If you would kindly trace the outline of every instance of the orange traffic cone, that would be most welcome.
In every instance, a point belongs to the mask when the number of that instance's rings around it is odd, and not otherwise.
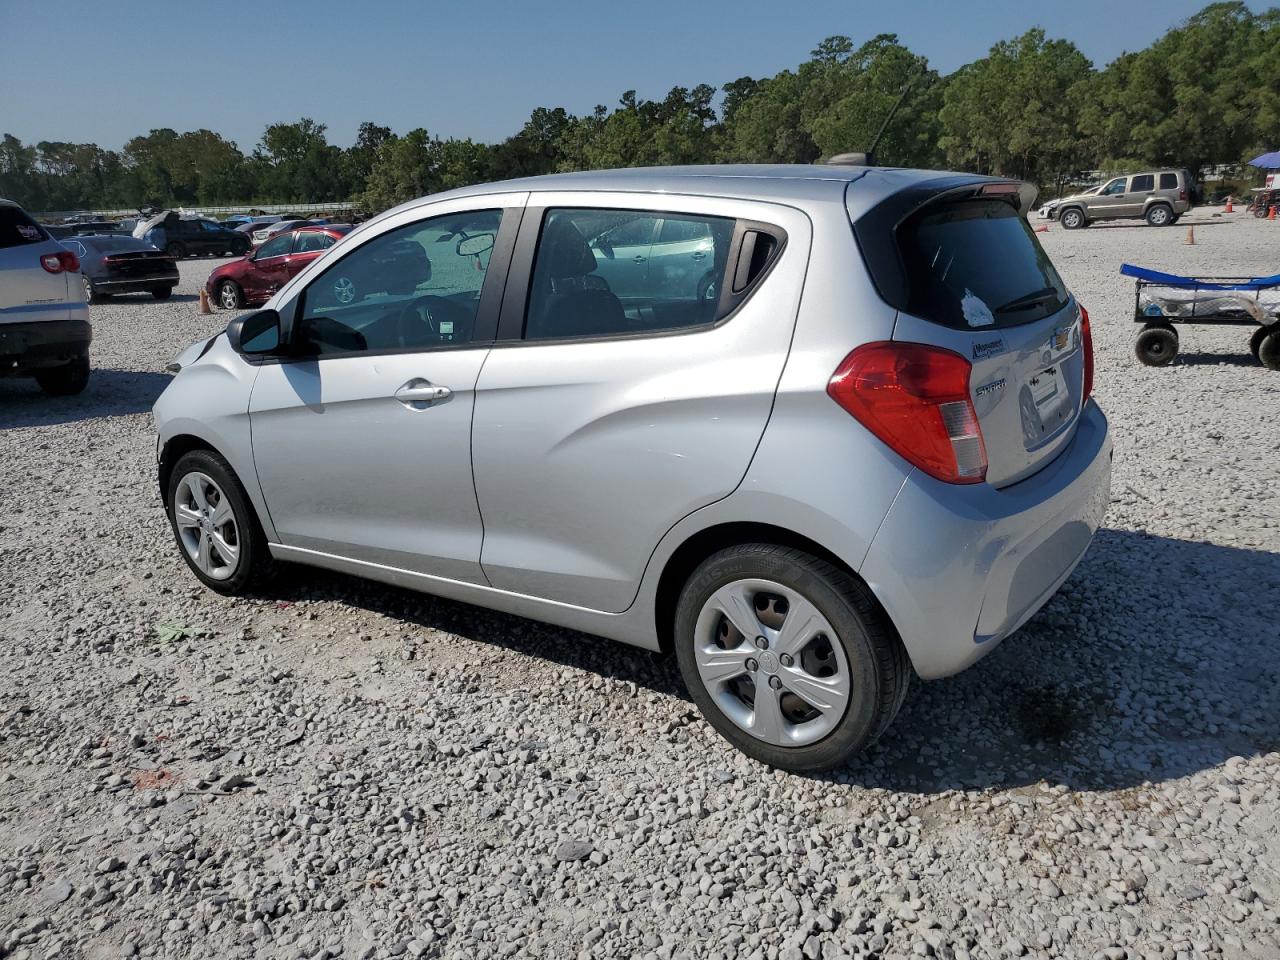
[[[207,294],[207,292],[202,288],[199,292],[199,313],[204,314],[211,314],[212,312]]]
[[[1192,225],[1188,230],[1186,238],[1184,242],[1187,245],[1195,245],[1194,232],[1194,228]]]
[[[1229,197],[1226,202],[1225,213],[1233,213],[1233,206],[1232,201]]]
[[[1276,208],[1274,205],[1269,208],[1269,212],[1268,219],[1274,221],[1276,218]]]
[[[1045,233],[1049,232],[1049,225],[1042,225],[1034,228],[1034,232],[1039,233]]]

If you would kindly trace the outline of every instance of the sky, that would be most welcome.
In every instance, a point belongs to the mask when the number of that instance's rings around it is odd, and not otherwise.
[[[113,0],[109,2],[0,0],[0,130],[29,143],[47,140],[94,142],[110,150],[153,128],[212,129],[251,152],[268,123],[308,117],[327,125],[330,143],[349,146],[361,121],[371,120],[401,133],[423,126],[433,134],[494,142],[517,132],[533,108],[562,106],[579,115],[602,103],[612,108],[628,88],[644,99],[660,99],[673,86],[719,85],[745,75],[759,78],[799,64],[824,37],[843,33],[859,43],[880,33],[893,33],[943,74],[984,55],[993,43],[1041,25],[1051,37],[1069,38],[1100,67],[1126,50],[1141,49],[1209,0],[972,0],[968,2],[795,0],[537,0],[533,2],[404,0]]]

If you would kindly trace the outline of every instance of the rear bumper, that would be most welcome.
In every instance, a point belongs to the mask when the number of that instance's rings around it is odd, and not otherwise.
[[[142,291],[176,286],[180,278],[175,274],[155,274],[139,277],[93,279],[94,288],[106,293],[122,293]]]
[[[87,355],[92,338],[92,328],[86,319],[28,322],[0,324],[0,375],[23,375],[33,370],[61,365],[80,356]]]
[[[1109,500],[1112,449],[1106,418],[1096,404],[1088,402],[1071,443],[1045,470],[1000,491],[987,485],[961,486],[946,484],[915,471],[907,481],[879,529],[860,572],[895,623],[917,673],[925,680],[950,675],[970,666],[1031,618],[1066,580],[1084,554],[1104,516]]]

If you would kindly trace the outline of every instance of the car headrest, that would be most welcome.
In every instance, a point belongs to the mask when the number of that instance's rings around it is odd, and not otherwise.
[[[544,228],[540,256],[546,260],[539,265],[539,272],[546,271],[543,275],[553,280],[584,276],[594,271],[597,265],[596,260],[588,244],[578,229],[566,215],[553,213],[548,219]]]

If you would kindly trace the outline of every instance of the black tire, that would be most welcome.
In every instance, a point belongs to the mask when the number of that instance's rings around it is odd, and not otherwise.
[[[233,246],[232,251],[232,255],[236,257],[242,257],[248,254],[250,250],[250,244],[247,242],[246,242]]]
[[[234,280],[222,280],[216,289],[217,305],[223,309],[242,309],[245,304],[244,294],[242,289]]]
[[[1280,371],[1280,328],[1272,326],[1267,328],[1264,336],[1258,338],[1258,344],[1256,355],[1260,363],[1268,369]]]
[[[171,297],[174,288],[170,286],[153,288],[150,292],[155,300],[164,300]]]
[[[99,302],[101,296],[97,290],[91,278],[82,274],[82,283],[86,296],[87,303],[94,303]]]
[[[697,298],[699,302],[717,299],[719,292],[712,271],[708,271],[699,281],[697,289]]]
[[[1154,227],[1171,226],[1176,220],[1172,208],[1166,204],[1158,203],[1149,207],[1144,216],[1147,224]]]
[[[275,573],[276,565],[270,555],[267,540],[247,494],[231,466],[221,455],[206,449],[185,453],[174,465],[166,492],[165,507],[177,549],[189,568],[203,584],[216,592],[226,595],[244,594],[266,582]],[[233,574],[225,579],[217,579],[208,575],[195,564],[183,543],[175,517],[175,501],[184,478],[193,473],[201,473],[212,479],[224,493],[233,513],[238,533],[239,560]]]
[[[1063,228],[1069,230],[1079,229],[1088,225],[1083,210],[1075,207],[1071,207],[1061,212],[1059,216],[1059,220]]]
[[[1179,347],[1178,333],[1170,325],[1151,325],[1144,328],[1137,337],[1135,345],[1136,356],[1144,365],[1156,367],[1167,366],[1176,358]]]
[[[175,241],[167,244],[165,248],[165,252],[176,260],[183,260],[187,255],[186,249],[182,244]]]
[[[90,363],[87,353],[64,365],[36,371],[35,379],[44,392],[51,396],[69,396],[81,393],[87,386],[90,375]]]
[[[677,606],[674,629],[676,655],[687,689],[703,715],[722,736],[748,756],[776,768],[795,772],[829,769],[847,761],[881,736],[899,711],[909,686],[912,671],[906,653],[892,626],[865,586],[841,569],[797,549],[768,544],[749,544],[723,549],[700,564],[683,587]],[[838,635],[828,641],[841,645],[850,673],[850,695],[843,714],[832,730],[810,745],[789,747],[770,744],[741,729],[719,708],[700,676],[695,653],[697,621],[708,599],[721,587],[744,578],[770,580],[800,594],[818,609]]]
[[[1261,362],[1259,354],[1259,349],[1263,338],[1272,330],[1277,328],[1260,325],[1251,334],[1249,342],[1249,349],[1251,354],[1256,361]]]

